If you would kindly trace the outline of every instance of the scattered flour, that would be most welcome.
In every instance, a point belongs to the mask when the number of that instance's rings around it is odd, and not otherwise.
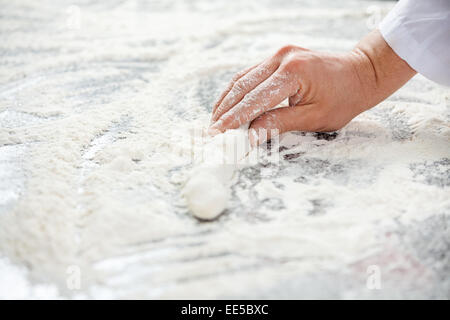
[[[225,161],[231,155],[238,158],[247,152],[224,152],[221,140],[203,141],[192,150],[190,128],[200,128],[209,122],[210,107],[233,73],[266,58],[287,42],[314,49],[341,52],[350,49],[367,31],[365,25],[368,2],[350,0],[337,9],[333,1],[288,1],[281,7],[270,1],[199,1],[190,3],[177,1],[125,1],[106,5],[96,1],[81,4],[81,29],[67,29],[66,8],[74,3],[61,1],[43,5],[39,2],[15,1],[3,5],[0,26],[4,48],[0,52],[0,202],[0,244],[0,254],[8,258],[7,274],[10,263],[26,269],[26,285],[55,284],[59,294],[68,297],[80,293],[93,298],[259,298],[261,292],[273,292],[274,286],[316,273],[345,274],[358,281],[352,292],[365,292],[366,268],[354,269],[355,264],[364,265],[368,257],[388,275],[390,259],[379,259],[377,254],[386,252],[406,255],[404,248],[386,249],[387,238],[398,237],[398,229],[424,223],[431,217],[450,214],[448,160],[450,156],[449,91],[418,76],[381,105],[355,119],[335,136],[295,133],[284,134],[280,139],[280,160],[244,165]],[[81,267],[81,291],[73,292],[66,287],[68,267],[75,265]],[[198,217],[210,219],[227,210],[213,223],[200,223],[189,214],[189,207]],[[415,264],[432,272],[436,269],[412,254]],[[6,277],[0,277],[1,289],[14,285]],[[393,3],[375,1],[385,13]],[[243,137],[242,132],[234,131],[223,137]],[[410,271],[401,264],[392,269]],[[27,295],[28,288],[17,295]],[[429,285],[443,283],[430,280]],[[200,152],[209,148],[215,152]]]

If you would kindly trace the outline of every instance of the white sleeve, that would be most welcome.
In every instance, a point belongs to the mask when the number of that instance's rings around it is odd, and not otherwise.
[[[392,49],[415,70],[431,80],[444,85],[450,86],[450,0],[400,0],[379,25],[379,29],[383,37]]]

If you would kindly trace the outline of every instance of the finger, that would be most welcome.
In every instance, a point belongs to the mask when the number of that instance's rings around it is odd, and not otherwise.
[[[222,116],[211,128],[213,130],[217,130],[223,132],[228,129],[234,129],[256,118],[268,110],[280,104],[283,100],[297,92],[296,81],[292,81],[291,75],[281,71],[276,72],[243,98],[240,102]]]
[[[213,114],[212,120],[216,121],[224,114],[232,108],[244,98],[244,96],[250,92],[272,75],[277,69],[279,65],[279,61],[275,59],[269,59],[250,71],[234,83],[231,89],[223,99],[221,103],[217,108]]]
[[[289,106],[295,106],[301,102],[302,98],[302,96],[299,89],[295,95],[289,97]]]
[[[255,64],[257,65],[252,66],[241,71],[234,75],[231,81],[227,86],[226,88],[221,94],[218,100],[213,107],[212,112],[212,114],[213,116],[217,108],[222,102],[225,97],[229,92],[232,88],[235,82],[239,80],[240,78],[244,76],[250,71],[259,65],[260,64]]]
[[[255,146],[265,142],[266,141],[271,138],[274,133],[279,134],[290,131],[316,131],[318,128],[317,108],[312,104],[304,105],[289,107],[283,107],[268,111],[257,118],[250,124],[249,131],[249,137],[251,146]]]

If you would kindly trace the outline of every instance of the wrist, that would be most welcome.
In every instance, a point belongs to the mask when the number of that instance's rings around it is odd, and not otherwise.
[[[356,46],[348,55],[356,75],[360,84],[359,88],[361,92],[362,100],[360,104],[361,112],[371,108],[388,97],[402,86],[417,73],[390,48],[381,35],[378,30],[375,30],[360,41]]]

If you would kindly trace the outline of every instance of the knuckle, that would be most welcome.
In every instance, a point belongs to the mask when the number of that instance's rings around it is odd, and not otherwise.
[[[216,110],[216,113],[219,117],[219,115],[223,114],[223,108],[225,108],[221,105],[219,106],[218,106]]]
[[[282,58],[282,59],[288,57],[292,56],[294,54],[300,57],[303,56],[307,56],[310,51],[310,50],[305,48],[294,45],[289,44],[282,47],[276,52],[275,57]]]
[[[240,92],[244,90],[245,90],[245,85],[244,81],[240,80],[239,80],[234,83],[233,90],[237,90],[235,91]]]
[[[243,76],[244,72],[242,71],[235,73],[232,78],[232,81],[231,82],[233,83],[237,81]]]
[[[281,67],[283,71],[288,72],[295,72],[299,67],[299,62],[297,59],[289,58],[288,60],[283,63]]]
[[[231,79],[230,83],[229,81],[229,86],[235,85],[234,84],[239,78],[239,77],[236,73]]]
[[[278,50],[277,53],[278,56],[284,56],[290,53],[291,52],[296,50],[298,48],[294,45],[288,44],[289,45],[285,45]]]

